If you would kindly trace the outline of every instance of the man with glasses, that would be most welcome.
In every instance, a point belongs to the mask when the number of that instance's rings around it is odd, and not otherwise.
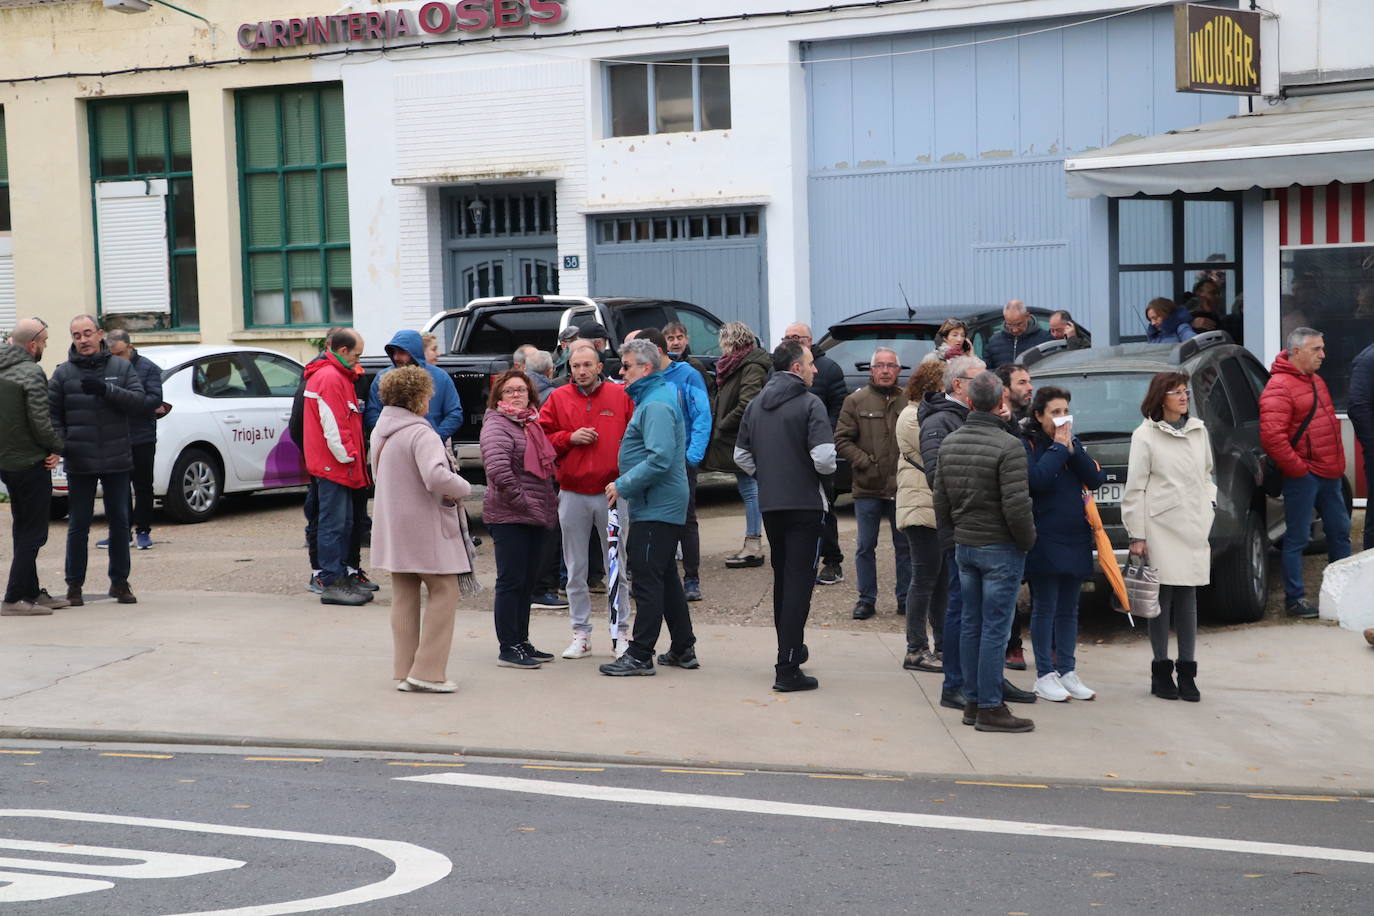
[[[0,442],[0,478],[7,489],[11,510],[13,555],[0,616],[34,616],[51,614],[54,609],[67,607],[67,601],[52,597],[40,587],[36,559],[48,536],[52,468],[57,467],[64,444],[51,425],[48,397],[48,379],[39,364],[48,339],[47,325],[37,318],[20,320],[12,331],[7,345],[0,346],[0,428],[6,431]]]
[[[895,430],[898,416],[908,401],[897,383],[902,368],[895,350],[878,347],[871,359],[869,384],[848,396],[843,403],[834,436],[836,452],[850,464],[857,533],[855,565],[858,582],[858,600],[852,612],[853,620],[864,620],[875,616],[878,588],[875,554],[882,520],[886,519],[890,529],[896,560],[896,591],[897,613],[903,616],[910,575],[909,544],[896,524],[896,476],[899,453]]]
[[[812,353],[814,364],[814,378],[810,390],[824,405],[833,436],[848,391],[843,370],[835,361],[814,347],[811,329],[807,324],[794,323],[785,328],[783,341],[795,341]],[[834,504],[836,495],[833,473],[821,476],[827,505],[823,526],[820,555],[822,567],[816,578],[816,584],[832,585],[844,580],[842,568],[844,556],[839,540]]]
[[[1022,300],[1014,299],[1009,301],[1003,309],[1004,329],[990,337],[984,349],[984,355],[990,368],[994,370],[1003,365],[1014,362],[1017,358],[1036,346],[1052,339],[1051,335],[1037,323]]]

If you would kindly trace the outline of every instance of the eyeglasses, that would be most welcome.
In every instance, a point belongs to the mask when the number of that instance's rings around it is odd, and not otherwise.
[[[44,321],[36,316],[30,319],[37,322],[38,322],[42,329],[48,329],[49,325]]]
[[[1187,389],[1176,389],[1164,392],[1168,396],[1181,397],[1188,397],[1189,393]]]
[[[791,341],[805,341],[810,340],[810,337],[806,335],[793,334],[789,335],[785,335],[783,339]]]
[[[508,386],[502,389],[502,395],[509,395],[519,393],[528,393],[528,388],[522,384],[518,386]]]
[[[888,362],[879,362],[870,364],[873,369],[900,369],[901,367],[900,363]]]

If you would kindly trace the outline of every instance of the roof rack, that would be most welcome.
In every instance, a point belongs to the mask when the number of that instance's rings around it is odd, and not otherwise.
[[[1200,333],[1181,344],[1175,354],[1173,362],[1180,364],[1192,358],[1205,350],[1215,346],[1235,343],[1227,331],[1215,330]]]
[[[1070,341],[1066,338],[1050,340],[1037,345],[1014,360],[1014,364],[1022,366],[1028,369],[1051,354],[1063,351],[1069,347]]]

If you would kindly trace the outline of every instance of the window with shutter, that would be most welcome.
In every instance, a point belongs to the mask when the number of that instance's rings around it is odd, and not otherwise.
[[[170,311],[170,302],[167,209],[168,182],[163,179],[97,183],[97,230],[100,242],[99,253],[101,311],[104,315]]]
[[[334,84],[240,91],[237,96],[237,121],[244,258],[246,323],[250,326],[347,324],[352,318],[351,260],[349,249],[347,182],[342,87]]]

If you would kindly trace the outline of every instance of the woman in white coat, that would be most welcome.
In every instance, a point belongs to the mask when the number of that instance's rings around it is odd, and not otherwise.
[[[1209,535],[1215,510],[1216,486],[1213,477],[1213,452],[1203,421],[1189,415],[1189,374],[1175,371],[1154,375],[1140,408],[1145,419],[1132,435],[1127,480],[1121,506],[1122,519],[1130,540],[1130,552],[1154,567],[1159,575],[1161,615],[1147,621],[1153,652],[1151,693],[1165,699],[1195,701],[1201,699],[1196,684],[1197,587],[1208,584],[1210,575]],[[1177,686],[1172,678],[1176,667],[1169,653],[1169,632],[1171,620],[1178,640]]]

